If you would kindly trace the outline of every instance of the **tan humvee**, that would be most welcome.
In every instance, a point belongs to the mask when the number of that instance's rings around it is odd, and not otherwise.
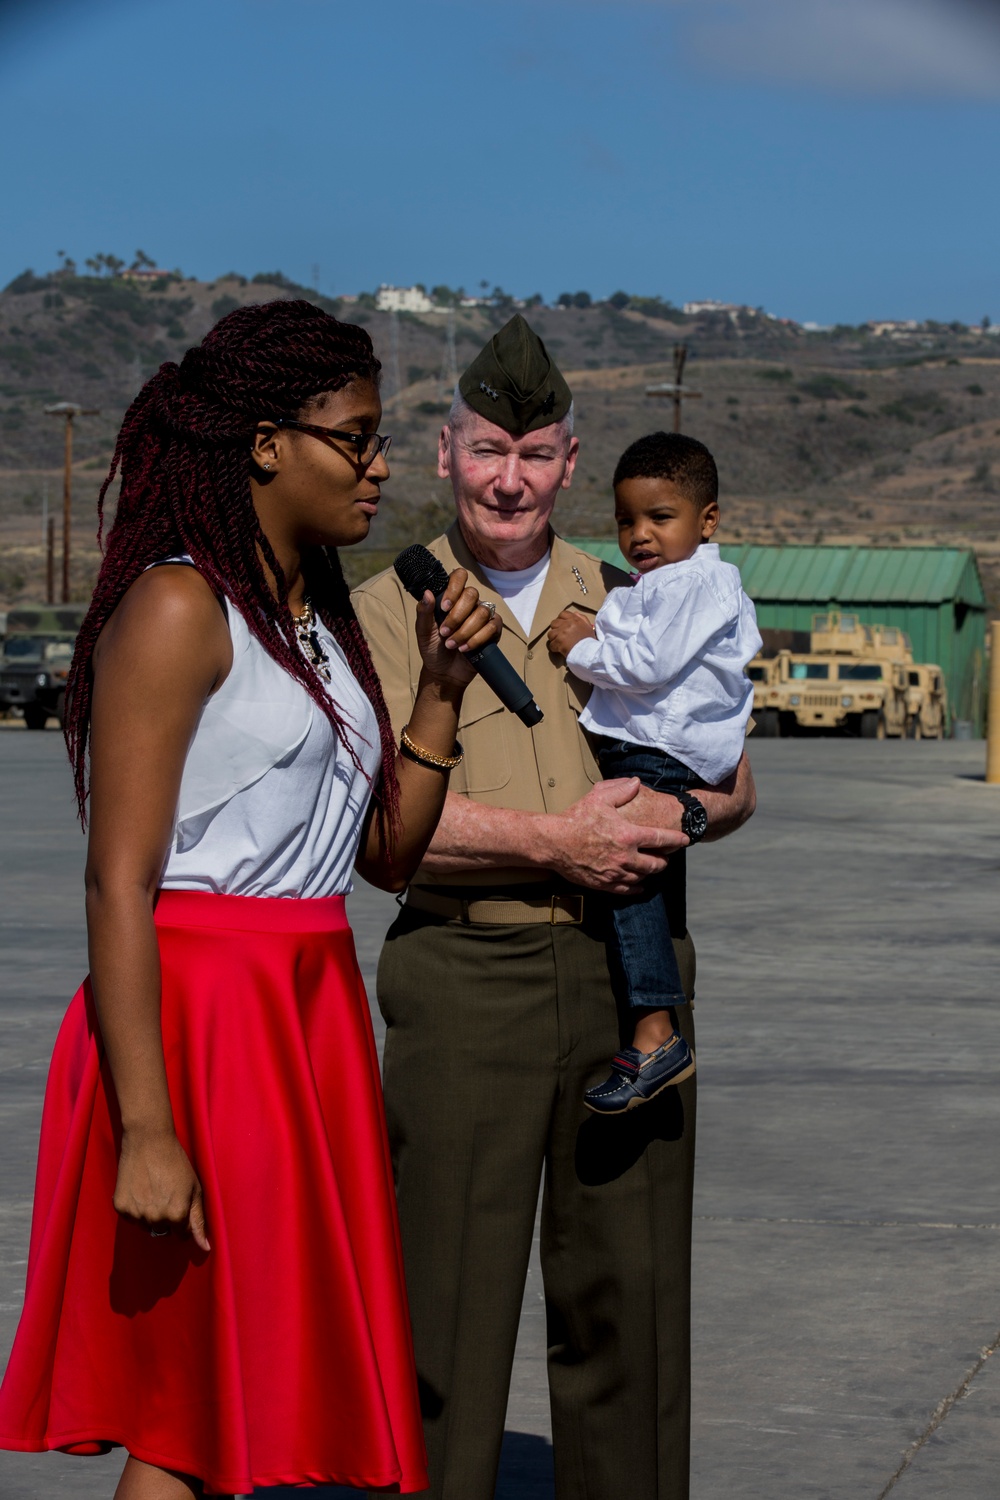
[[[947,719],[947,695],[942,670],[935,664],[911,664],[907,668],[907,734],[914,739],[942,739],[945,734]]]
[[[778,679],[774,687],[775,702],[765,711],[776,714],[778,733],[794,728],[845,729],[867,739],[904,735],[907,721],[905,665],[882,659],[850,657],[782,651],[776,660]]]

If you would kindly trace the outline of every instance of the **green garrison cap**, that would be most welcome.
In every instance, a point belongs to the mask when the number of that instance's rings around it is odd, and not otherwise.
[[[572,399],[569,387],[555,364],[548,355],[543,342],[520,314],[515,314],[487,343],[466,370],[459,381],[459,393],[477,413],[517,437],[560,421],[568,413]]]

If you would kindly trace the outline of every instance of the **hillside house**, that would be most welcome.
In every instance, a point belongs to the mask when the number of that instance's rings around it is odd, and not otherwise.
[[[435,310],[435,305],[421,286],[399,287],[382,284],[377,289],[375,300],[377,310],[387,312],[427,313]]]

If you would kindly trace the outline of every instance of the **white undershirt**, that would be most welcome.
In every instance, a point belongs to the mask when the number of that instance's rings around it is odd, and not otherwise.
[[[530,637],[536,610],[550,564],[551,552],[547,551],[539,561],[526,569],[501,571],[481,566],[481,570],[491,587],[503,600],[520,625],[526,637]]]

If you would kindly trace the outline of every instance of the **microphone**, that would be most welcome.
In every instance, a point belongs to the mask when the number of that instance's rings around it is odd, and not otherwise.
[[[515,713],[526,726],[531,727],[543,720],[543,713],[535,702],[527,685],[509,662],[495,642],[491,642],[478,650],[462,654],[482,677],[507,709]],[[395,559],[393,567],[402,585],[410,595],[419,601],[423,599],[425,591],[430,590],[435,600],[435,616],[439,624],[447,618],[440,608],[440,602],[447,589],[448,573],[439,561],[422,545],[414,544],[401,551]]]

